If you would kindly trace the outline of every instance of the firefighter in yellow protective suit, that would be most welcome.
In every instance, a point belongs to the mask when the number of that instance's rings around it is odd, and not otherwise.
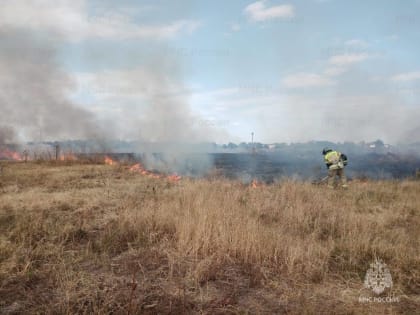
[[[324,160],[327,167],[329,171],[328,176],[328,188],[334,188],[335,182],[337,175],[340,179],[342,188],[347,188],[347,180],[345,175],[344,168],[347,164],[347,156],[337,151],[331,150],[333,149],[324,148],[322,152],[324,156]]]

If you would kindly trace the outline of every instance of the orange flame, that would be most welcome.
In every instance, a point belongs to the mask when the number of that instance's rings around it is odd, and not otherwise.
[[[176,174],[172,174],[172,175],[167,176],[167,179],[171,181],[176,182],[180,180],[181,178],[182,177]]]
[[[60,155],[59,160],[62,161],[73,161],[77,160],[77,157],[72,153],[67,153]]]
[[[150,177],[151,178],[160,179],[165,178],[165,176],[163,175],[152,172],[145,169],[141,163],[137,163],[130,168],[130,171],[139,173],[139,174]],[[181,178],[182,177],[176,174],[172,174],[167,176],[166,177],[169,181],[176,182],[180,180]]]
[[[7,159],[11,160],[22,161],[23,159],[21,155],[18,152],[10,150],[6,148],[7,149],[1,150],[0,151],[0,159]]]
[[[253,179],[251,183],[251,187],[254,189],[255,189],[262,186],[262,183],[255,179]]]
[[[115,165],[118,163],[115,161],[111,158],[107,156],[106,156],[104,160],[105,164],[110,165]]]

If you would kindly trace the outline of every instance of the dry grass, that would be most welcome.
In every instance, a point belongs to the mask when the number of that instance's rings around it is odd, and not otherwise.
[[[415,314],[420,308],[420,181],[353,182],[348,190],[328,190],[324,187],[290,181],[254,189],[236,182],[224,180],[183,180],[178,183],[152,179],[131,173],[123,166],[67,164],[3,163],[0,185],[0,313],[11,314],[29,313],[56,314],[170,314],[185,313],[218,314]],[[385,305],[379,303],[365,304],[357,302],[360,294],[369,295],[362,285],[365,272],[376,256],[388,263],[394,282],[391,294],[400,297],[400,302]]]

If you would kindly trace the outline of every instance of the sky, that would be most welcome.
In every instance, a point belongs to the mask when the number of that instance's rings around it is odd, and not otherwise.
[[[190,0],[165,1],[51,0],[1,0],[0,5],[0,140],[51,140],[100,137],[128,140],[163,141],[214,141],[220,143],[250,141],[253,132],[255,141],[267,143],[324,140],[339,142],[383,140],[388,143],[420,141],[420,31],[420,0],[353,1],[331,0],[194,1]]]

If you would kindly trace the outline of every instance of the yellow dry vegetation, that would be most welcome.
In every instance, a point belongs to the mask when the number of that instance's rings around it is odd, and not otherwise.
[[[351,182],[348,190],[329,190],[325,187],[289,180],[256,188],[223,179],[184,179],[176,183],[146,177],[129,171],[127,166],[92,165],[66,161],[58,163],[3,163],[0,175],[0,314],[38,313],[43,314],[360,314],[415,314],[420,308],[420,182],[416,180]],[[362,287],[365,273],[376,257],[382,259],[390,269],[394,284],[391,291],[384,293],[399,297],[398,303],[358,303],[359,295],[372,296],[372,292]]]

